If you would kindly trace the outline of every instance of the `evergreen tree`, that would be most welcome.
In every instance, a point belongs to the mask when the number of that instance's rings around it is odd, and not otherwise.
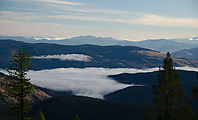
[[[74,120],[80,120],[78,114],[76,115]]]
[[[152,88],[153,90],[154,97],[154,101],[155,105],[149,109],[146,109],[145,113],[146,117],[147,120],[193,120],[194,118],[194,113],[192,109],[191,109],[188,100],[187,102],[187,98],[184,94],[184,92],[181,88],[181,85],[180,76],[178,72],[176,72],[174,67],[172,57],[171,59],[170,53],[167,53],[167,57],[165,58],[163,68],[159,70],[158,80],[158,84],[154,84]]]
[[[45,117],[42,111],[40,109],[35,119],[36,120],[45,120]]]
[[[11,107],[16,111],[18,119],[21,120],[25,120],[29,119],[27,116],[28,111],[31,107],[30,102],[31,104],[31,96],[34,90],[34,89],[33,85],[28,81],[31,80],[27,78],[27,73],[32,67],[30,64],[31,59],[29,53],[28,55],[28,51],[22,52],[21,53],[20,47],[13,55],[11,58],[11,66],[10,66],[8,71],[13,80],[7,84],[8,88],[8,95],[11,97],[15,98],[17,103],[15,103],[17,104]]]

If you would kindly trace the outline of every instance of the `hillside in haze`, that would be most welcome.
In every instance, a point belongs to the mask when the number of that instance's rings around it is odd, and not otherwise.
[[[21,41],[29,43],[54,43],[64,45],[79,45],[88,44],[104,46],[116,45],[123,46],[135,46],[152,49],[158,51],[165,53],[168,52],[175,52],[180,50],[194,48],[194,47],[198,47],[198,41],[194,40],[189,40],[189,38],[179,39],[156,39],[152,40],[136,41],[119,40],[109,37],[103,37],[85,36],[80,36],[69,38],[68,38],[61,40],[53,40],[57,38],[39,38],[37,41],[36,38],[29,38],[13,36],[0,36],[0,39],[11,39],[19,41]],[[52,40],[49,40],[50,39]]]
[[[185,43],[177,42],[172,40],[166,39],[158,39],[156,40],[147,40],[138,42],[137,41],[134,45],[145,48],[148,48],[162,52],[162,53],[173,52],[185,49],[193,48],[198,46],[198,45],[192,44],[189,42],[190,43]]]
[[[174,57],[180,58],[193,59],[198,59],[198,46],[197,48],[187,49],[175,52],[172,54]]]
[[[32,64],[35,70],[44,69],[56,68],[65,67],[63,68],[72,67],[80,68],[91,67],[96,67],[117,68],[142,68],[157,67],[162,65],[165,55],[156,51],[148,49],[138,47],[130,46],[107,46],[85,45],[79,45],[75,46],[41,43],[34,44],[30,43],[26,43],[18,41],[8,40],[0,40],[0,68],[7,68],[9,65],[9,58],[17,48],[21,48],[23,50],[29,50],[29,54],[33,57]],[[174,59],[175,65],[178,66],[198,66],[198,61],[194,60]]]
[[[173,41],[183,43],[190,43],[191,44],[198,45],[198,37],[191,37],[189,38],[184,38],[172,39]]]

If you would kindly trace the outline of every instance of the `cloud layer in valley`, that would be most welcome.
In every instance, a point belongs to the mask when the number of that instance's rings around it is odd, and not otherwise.
[[[83,68],[85,69],[79,68],[56,68],[58,69],[54,69],[35,71],[30,71],[27,76],[31,78],[31,83],[36,85],[50,89],[61,91],[71,91],[76,95],[86,96],[98,98],[103,98],[104,95],[115,91],[121,89],[125,88],[129,86],[137,86],[134,84],[124,84],[118,83],[110,78],[107,77],[107,75],[113,75],[123,73],[144,73],[149,72],[158,71],[159,68],[142,69],[126,68],[116,68],[112,69],[108,68]],[[198,71],[198,68],[186,67],[176,67],[177,70],[196,71]],[[5,71],[4,70],[0,70],[0,71],[5,73]]]
[[[75,95],[79,95],[92,97],[99,98],[103,98],[103,95],[110,93],[115,91],[129,86],[133,86],[133,85],[117,83],[117,82],[107,77],[107,75],[110,75],[124,73],[132,73],[147,72],[151,72],[156,70],[159,68],[148,69],[142,70],[144,69],[137,69],[129,68],[131,69],[123,68],[112,69],[106,68],[83,68],[85,69],[77,68],[59,68],[57,69],[44,70],[36,71],[30,71],[29,74],[30,79],[31,77],[31,82],[36,85],[47,88],[55,90],[66,91],[72,91]]]
[[[46,55],[38,56],[34,56],[31,58],[42,59],[59,59],[63,61],[67,60],[70,61],[80,61],[87,62],[91,62],[92,58],[92,57],[86,55],[80,54],[65,54],[67,55],[62,54],[60,55]]]
[[[72,91],[75,95],[79,95],[92,97],[99,98],[103,98],[104,95],[115,91],[121,89],[125,88],[129,86],[136,86],[133,84],[131,85],[118,83],[110,78],[107,77],[107,75],[113,75],[123,73],[144,73],[149,72],[158,71],[159,68],[142,69],[126,68],[112,68],[114,69],[106,68],[83,68],[85,69],[77,68],[57,68],[59,69],[55,69],[36,71],[30,71],[29,74],[32,83],[39,86],[44,87],[55,90],[68,91]],[[175,69],[181,70],[194,71],[198,71],[198,68],[186,67],[178,67]]]

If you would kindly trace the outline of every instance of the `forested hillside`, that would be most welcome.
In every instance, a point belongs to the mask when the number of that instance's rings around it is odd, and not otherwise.
[[[32,59],[33,70],[46,69],[65,67],[75,67],[79,68],[92,67],[118,68],[140,68],[157,67],[162,65],[165,55],[159,52],[148,49],[131,46],[107,46],[85,45],[80,45],[76,46],[62,45],[42,43],[33,44],[10,40],[0,40],[0,68],[6,68],[10,65],[9,60],[9,58],[17,48],[21,48],[21,50],[29,50],[29,54],[32,56],[38,56]],[[38,58],[39,56],[56,55],[70,55],[74,54],[79,56],[80,55],[88,56],[90,59],[91,57],[90,61],[83,61],[67,60],[55,59],[51,58],[45,59]],[[198,65],[198,60],[175,59],[174,58],[175,65],[178,66],[187,66],[185,65],[197,67]]]

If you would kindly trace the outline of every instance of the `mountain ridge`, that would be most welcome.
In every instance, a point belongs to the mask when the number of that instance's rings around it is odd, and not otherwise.
[[[18,41],[10,40],[0,40],[0,55],[1,53],[0,59],[1,63],[0,64],[0,68],[7,68],[9,65],[9,57],[13,55],[11,54],[18,49],[16,48],[20,48],[23,50],[21,51],[28,50],[29,50],[29,54],[32,56],[53,55],[62,55],[60,54],[67,55],[75,54],[79,55],[80,54],[88,56],[93,58],[94,59],[90,62],[76,61],[72,61],[56,59],[45,59],[33,58],[32,63],[34,67],[33,69],[35,70],[48,69],[64,67],[66,68],[71,67],[81,68],[90,67],[94,67],[117,68],[143,68],[160,67],[163,62],[164,57],[165,59],[165,54],[152,50],[138,47],[134,46],[108,46],[86,45],[63,45],[44,43],[26,43]],[[198,60],[176,59],[175,57],[174,61],[176,66],[187,66],[185,65],[197,67],[198,65]]]
[[[121,40],[116,39],[109,37],[96,37],[88,35],[89,36],[80,36],[68,38],[60,40],[53,40],[56,38],[50,38],[50,40],[46,38],[40,38],[36,40],[36,38],[28,38],[16,36],[0,36],[0,39],[12,39],[29,43],[52,43],[64,45],[75,45],[90,44],[104,46],[116,45],[125,46],[135,46],[147,48],[159,51],[164,53],[169,52],[175,52],[180,50],[194,48],[194,47],[198,47],[198,41],[194,40],[190,40],[186,38],[180,39],[150,39],[141,41],[137,41]]]

